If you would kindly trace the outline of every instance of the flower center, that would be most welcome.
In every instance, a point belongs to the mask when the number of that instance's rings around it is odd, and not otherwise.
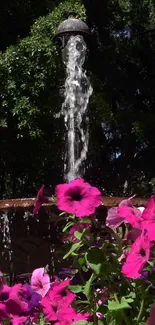
[[[67,294],[66,290],[62,290],[61,292],[61,296],[64,297],[68,296],[67,295]]]
[[[72,201],[81,201],[82,197],[81,193],[80,193],[79,189],[74,189],[76,190],[70,190],[68,194],[71,198]]]
[[[142,248],[141,248],[139,253],[140,253],[141,256],[144,257],[146,256],[145,250]]]
[[[9,298],[9,294],[6,292],[4,292],[0,294],[0,301],[5,301]]]
[[[41,281],[38,281],[38,286],[39,284],[40,289],[43,289],[43,285]]]

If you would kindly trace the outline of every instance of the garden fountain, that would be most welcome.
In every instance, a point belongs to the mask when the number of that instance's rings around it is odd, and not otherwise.
[[[83,66],[84,65],[87,53],[87,43],[90,36],[88,26],[82,21],[71,16],[69,18],[60,24],[54,39],[55,39],[56,44],[62,52],[62,56],[64,63],[66,66],[66,73],[67,77],[65,83],[65,97],[61,112],[64,118],[67,133],[66,142],[67,144],[64,171],[66,180],[70,181],[78,177],[84,176],[84,163],[86,159],[88,148],[89,135],[88,124],[89,124],[87,110],[90,95],[92,94],[92,88]]]
[[[20,199],[4,200],[0,201],[0,225],[2,233],[0,241],[0,248],[1,262],[0,269],[4,272],[8,273],[12,276],[19,273],[30,272],[37,267],[49,264],[53,271],[58,268],[62,267],[62,260],[55,256],[56,247],[62,245],[59,239],[59,229],[55,222],[58,214],[58,211],[53,202],[43,204],[37,219],[32,216],[32,212],[35,202],[34,198],[24,199]],[[54,41],[61,51],[63,60],[66,66],[66,70],[67,76],[65,84],[65,97],[61,112],[64,116],[67,133],[67,150],[65,172],[67,182],[81,175],[86,157],[88,148],[88,123],[87,108],[92,89],[83,66],[87,53],[87,44],[89,44],[90,36],[88,27],[85,23],[78,19],[71,16],[59,25]],[[124,198],[120,197],[103,197],[103,205],[97,212],[98,216],[104,221],[105,212],[105,208],[118,205]],[[146,200],[134,197],[133,202],[135,206],[140,206],[145,204]]]

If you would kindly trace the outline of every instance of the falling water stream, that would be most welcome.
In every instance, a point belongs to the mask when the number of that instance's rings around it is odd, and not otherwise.
[[[8,211],[4,211],[6,212],[2,213],[1,218],[0,227],[2,231],[2,237],[3,235],[2,242],[3,247],[1,253],[3,259],[9,262],[10,272],[12,272],[12,266],[13,268],[12,261],[12,253],[11,236],[10,227],[12,223],[12,216],[10,219],[8,216]]]
[[[64,115],[65,124],[67,132],[67,147],[65,161],[65,177],[68,182],[78,177],[83,176],[84,172],[84,163],[87,156],[89,137],[89,131],[88,127],[89,121],[87,111],[89,99],[93,91],[85,71],[83,67],[87,52],[87,47],[83,37],[78,35],[78,36],[71,36],[67,44],[67,53],[65,62],[66,66],[66,72],[67,76],[65,84],[65,99],[63,104],[61,113]],[[12,221],[15,215],[15,211],[10,218],[7,210],[6,212],[2,212],[0,220],[0,227],[3,233],[2,244],[2,257],[9,262],[10,268],[10,272],[12,272],[13,266],[13,259],[12,244],[11,233]],[[30,234],[29,223],[30,211],[25,211],[23,219],[26,224],[26,229],[28,238]],[[53,269],[54,267],[54,263],[52,258],[54,250],[54,246],[50,246],[51,263]],[[49,232],[51,227],[49,226]]]
[[[62,106],[62,113],[64,116],[65,124],[67,132],[67,147],[65,161],[65,177],[68,182],[82,175],[84,171],[83,164],[86,158],[88,149],[89,134],[88,125],[88,119],[87,110],[89,99],[93,91],[88,78],[86,72],[83,68],[86,56],[87,48],[86,44],[82,36],[79,35],[70,37],[70,38],[67,44],[67,54],[65,63],[67,76],[65,84],[65,98],[64,102]]]

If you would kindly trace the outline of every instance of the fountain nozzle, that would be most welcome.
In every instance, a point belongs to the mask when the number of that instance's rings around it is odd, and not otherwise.
[[[68,19],[64,20],[58,27],[57,31],[54,37],[54,41],[57,47],[59,48],[63,53],[70,37],[73,36],[79,35],[83,36],[84,39],[86,43],[88,43],[90,36],[90,34],[88,26],[80,19],[74,18],[76,17],[76,13],[74,12],[70,12],[69,15]]]

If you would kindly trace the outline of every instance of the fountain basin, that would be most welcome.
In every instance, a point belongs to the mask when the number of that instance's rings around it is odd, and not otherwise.
[[[0,200],[0,211],[11,210],[13,209],[18,210],[22,209],[25,210],[32,210],[34,206],[35,202],[35,198],[21,198],[23,199],[17,198],[19,199],[12,199],[4,200]],[[106,207],[110,207],[117,206],[121,201],[126,199],[126,197],[121,197],[113,196],[109,197],[107,196],[103,196],[102,199],[103,205]],[[141,206],[145,206],[147,200],[143,198],[137,197],[133,199],[132,200],[133,204],[138,207]],[[45,203],[41,206],[46,207],[51,207],[56,204],[53,202],[49,202],[51,203]]]

